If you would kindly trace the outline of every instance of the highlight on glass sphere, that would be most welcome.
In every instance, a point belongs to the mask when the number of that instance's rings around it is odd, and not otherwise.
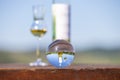
[[[46,56],[49,63],[54,66],[58,68],[63,68],[68,66],[73,62],[75,53],[72,45],[68,42],[64,40],[55,40],[55,41],[51,43],[48,47],[47,53]]]

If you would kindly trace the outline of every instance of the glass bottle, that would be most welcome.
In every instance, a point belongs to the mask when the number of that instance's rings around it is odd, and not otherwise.
[[[53,41],[59,39],[65,40],[69,42],[70,42],[70,7],[69,0],[53,0],[52,8],[52,12],[53,24]]]
[[[70,65],[71,65],[74,60],[75,55],[75,51],[73,47],[68,41],[64,40],[56,40],[52,42],[48,47],[46,57],[49,63],[55,67],[60,68],[64,68]]]

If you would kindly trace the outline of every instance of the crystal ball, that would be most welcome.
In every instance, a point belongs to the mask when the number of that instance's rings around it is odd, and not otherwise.
[[[63,68],[68,66],[73,62],[75,53],[74,50],[73,46],[67,41],[63,40],[56,40],[52,42],[48,47],[46,55],[48,62],[55,67],[59,68]]]

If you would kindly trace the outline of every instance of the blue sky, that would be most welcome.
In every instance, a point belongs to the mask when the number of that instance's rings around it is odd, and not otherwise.
[[[85,49],[93,47],[113,48],[117,48],[120,47],[120,0],[71,0],[71,25],[71,42],[75,48]],[[32,5],[39,4],[44,4],[46,8],[46,22],[48,31],[46,35],[42,38],[39,44],[46,47],[52,42],[52,23],[51,10],[52,0],[0,0],[0,49],[12,49],[10,50],[17,49],[27,49],[32,48],[36,46],[36,40],[30,32],[30,27],[33,21],[32,9]]]

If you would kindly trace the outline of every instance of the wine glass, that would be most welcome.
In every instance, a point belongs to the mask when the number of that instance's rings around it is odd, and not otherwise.
[[[45,14],[45,10],[43,5],[35,5],[31,8],[33,9],[32,13],[33,11],[33,23],[30,29],[30,30],[34,37],[36,37],[38,42],[37,45],[36,53],[37,59],[35,62],[32,62],[28,65],[33,66],[45,66],[48,64],[44,62],[43,63],[41,58],[40,57],[39,43],[40,39],[45,35],[47,31],[46,28],[45,19],[44,21]]]

